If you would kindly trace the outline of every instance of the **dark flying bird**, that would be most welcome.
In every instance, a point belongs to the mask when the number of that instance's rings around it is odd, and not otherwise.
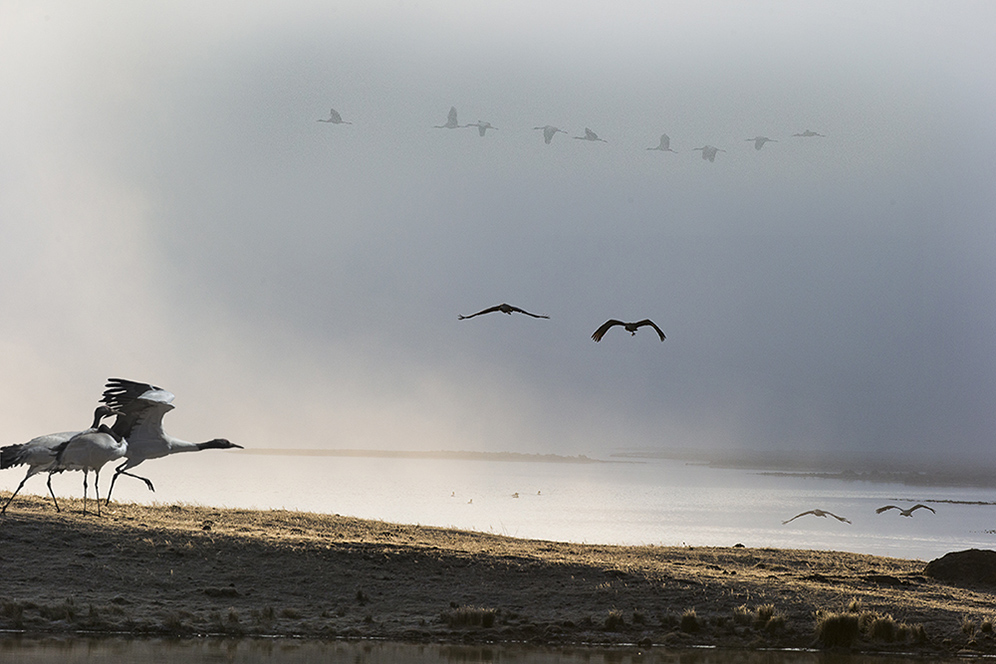
[[[543,130],[544,142],[549,145],[556,133],[567,133],[567,132],[556,127],[548,125],[544,126],[532,128],[535,130]]]
[[[783,522],[783,525],[788,523],[800,517],[811,514],[818,517],[822,517],[831,516],[839,521],[851,524],[851,521],[845,518],[820,509],[814,509],[799,514]]]
[[[746,139],[747,142],[754,142],[754,146],[756,150],[760,150],[766,142],[777,142],[777,140],[768,138],[763,136],[756,136],[758,137],[750,138]]]
[[[649,319],[644,319],[634,323],[625,322],[614,319],[610,319],[603,324],[593,333],[591,338],[596,342],[599,342],[610,328],[614,326],[623,326],[631,335],[635,335],[638,328],[642,326],[651,326],[658,334],[662,342],[666,339],[665,335],[659,327],[654,322]]]
[[[658,146],[654,147],[649,147],[645,149],[647,150],[669,151],[673,153],[676,152],[670,148],[670,137],[666,134],[662,134],[660,138],[660,142]]]
[[[572,138],[576,139],[597,142],[608,142],[603,139],[599,138],[597,134],[591,130],[585,126],[585,136],[576,136]]]
[[[717,148],[713,146],[709,145],[704,145],[706,146],[692,149],[698,151],[702,151],[702,159],[707,160],[714,163],[717,152],[725,152],[725,150]]]
[[[99,427],[86,430],[72,437],[57,449],[55,472],[78,470],[83,470],[83,512],[85,516],[88,487],[88,474],[92,469],[95,473],[95,492],[97,504],[97,515],[100,517],[99,472],[106,463],[122,458],[126,453],[128,445],[124,438],[102,423]]]
[[[27,473],[1,510],[0,514],[4,513],[13,499],[21,489],[28,478],[36,474],[47,471],[49,472],[47,484],[57,511],[61,511],[51,486],[51,475],[57,471],[56,466],[57,448],[83,431],[71,431],[50,434],[37,437],[25,443],[0,447],[0,470],[19,465],[28,465]],[[96,430],[100,425],[102,419],[118,413],[107,405],[100,405],[94,412],[93,422],[89,430]]]
[[[937,513],[934,509],[927,505],[921,504],[917,504],[912,507],[906,509],[893,505],[887,505],[876,509],[876,513],[880,514],[891,509],[895,509],[899,510],[900,515],[906,517],[912,517],[914,511],[920,508],[928,509],[933,513]]]
[[[220,438],[201,443],[187,442],[164,433],[162,422],[163,416],[173,408],[174,394],[150,384],[113,378],[107,382],[101,401],[124,413],[118,416],[112,428],[114,433],[125,438],[128,444],[124,462],[116,468],[107,496],[109,503],[114,484],[121,474],[143,480],[151,491],[155,490],[151,480],[126,472],[147,460],[159,458],[177,453],[198,451],[208,449],[243,449],[241,446]]]
[[[825,137],[825,135],[820,134],[807,129],[804,132],[800,133],[793,134],[793,137]]]
[[[434,126],[434,128],[460,128],[457,118],[457,111],[455,107],[451,107],[451,108],[448,114],[448,118],[446,123],[442,125]]]
[[[517,307],[505,303],[491,307],[467,316],[458,315],[459,320],[469,319],[477,316],[494,312],[501,312],[510,315],[515,312],[527,315],[536,318],[540,318],[549,319],[550,316],[533,314]]]
[[[478,128],[480,136],[485,136],[488,129],[497,130],[497,128],[493,126],[488,122],[484,122],[479,120],[477,123],[472,123],[462,126],[466,128],[470,127],[474,127]]]
[[[353,124],[350,122],[344,121],[339,113],[334,108],[330,110],[330,115],[328,119],[321,119],[316,121],[320,122],[338,124]]]

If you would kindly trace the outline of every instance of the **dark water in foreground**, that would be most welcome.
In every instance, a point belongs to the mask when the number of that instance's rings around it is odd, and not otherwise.
[[[523,664],[839,664],[891,664],[965,661],[954,658],[855,655],[834,653],[787,651],[742,651],[705,648],[677,650],[658,648],[573,646],[547,647],[507,644],[489,646],[423,645],[370,641],[306,641],[290,639],[245,639],[201,638],[196,639],[54,638],[38,639],[13,635],[0,638],[0,661],[30,664],[115,663],[196,664],[278,662],[292,664],[319,662],[349,662],[355,664],[467,664],[513,662]]]

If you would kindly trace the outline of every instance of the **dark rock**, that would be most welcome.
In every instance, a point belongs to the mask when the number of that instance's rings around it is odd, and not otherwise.
[[[949,553],[940,558],[930,561],[923,570],[925,575],[946,583],[958,585],[996,585],[996,551],[988,550],[971,549],[969,550]]]

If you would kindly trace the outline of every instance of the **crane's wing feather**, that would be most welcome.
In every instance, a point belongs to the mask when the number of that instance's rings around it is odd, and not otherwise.
[[[515,306],[509,305],[509,306],[513,311],[527,315],[532,317],[539,318],[549,319],[549,316],[545,315],[540,315],[529,312]]]
[[[645,319],[640,321],[636,325],[637,327],[646,326],[648,325],[654,328],[658,334],[662,342],[666,339],[665,335],[662,331],[654,322],[649,319]]]
[[[146,383],[114,378],[109,380],[101,401],[118,410],[123,414],[118,415],[112,428],[113,433],[128,439],[130,445],[137,444],[133,440],[143,432],[155,431],[162,432],[162,417],[175,407],[171,404],[175,398],[173,394],[159,387]]]
[[[465,316],[461,315],[458,315],[458,319],[461,320],[472,318],[481,315],[494,312],[500,310],[500,305],[496,305],[485,309],[473,314]]]
[[[783,521],[783,525],[788,523],[796,519],[809,514],[815,514],[815,510],[810,510],[799,514],[785,521]]]
[[[624,325],[624,322],[614,319],[610,319],[604,323],[593,333],[591,338],[598,343],[610,328],[617,325]]]

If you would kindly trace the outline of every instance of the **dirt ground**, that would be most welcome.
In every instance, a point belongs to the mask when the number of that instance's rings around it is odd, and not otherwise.
[[[48,498],[19,496],[0,520],[0,629],[40,633],[76,633],[158,635],[292,635],[313,638],[371,638],[433,643],[630,643],[667,646],[714,645],[730,648],[825,647],[836,644],[865,651],[996,654],[996,588],[949,586],[923,575],[924,562],[837,552],[741,548],[629,547],[570,544],[306,513],[223,509],[179,504],[148,506],[115,502],[99,517],[81,514],[82,501],[64,498],[57,514]],[[852,616],[860,632],[838,634],[832,616]]]

